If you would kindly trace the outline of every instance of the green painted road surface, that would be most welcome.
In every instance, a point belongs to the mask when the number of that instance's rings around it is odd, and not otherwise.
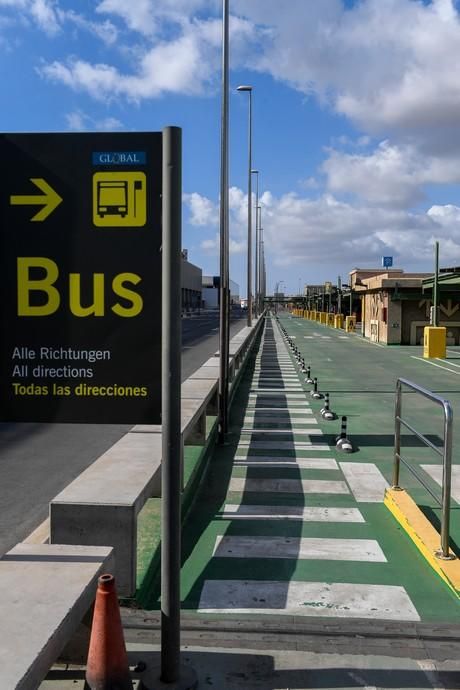
[[[281,614],[329,619],[355,619],[399,621],[452,622],[458,619],[460,607],[458,599],[429,566],[383,504],[384,487],[391,482],[393,462],[395,383],[400,375],[441,394],[453,403],[455,420],[460,401],[460,351],[450,347],[447,361],[422,361],[420,347],[381,347],[355,335],[283,314],[279,322],[293,338],[318,381],[320,391],[329,392],[332,411],[348,417],[348,434],[356,451],[348,455],[335,449],[335,439],[340,430],[340,420],[325,422],[319,413],[325,401],[310,398],[311,385],[306,384],[274,318],[267,319],[260,343],[246,370],[233,405],[228,443],[216,450],[183,533],[182,601],[185,609],[228,618],[257,617]],[[403,394],[403,417],[437,444],[442,444],[442,408],[412,393]],[[441,491],[436,479],[441,458],[407,433],[403,433],[403,456],[413,463],[435,491]],[[402,469],[401,484],[434,522],[440,517],[436,503],[410,473]],[[454,469],[452,518],[454,551],[460,543],[460,475],[455,474],[460,462]],[[454,428],[454,460],[456,464],[460,430]],[[158,594],[150,597],[149,608],[158,608]]]

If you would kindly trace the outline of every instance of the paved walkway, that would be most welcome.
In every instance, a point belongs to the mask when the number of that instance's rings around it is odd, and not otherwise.
[[[382,497],[391,475],[391,448],[386,439],[378,454],[370,459],[367,451],[344,455],[335,449],[335,436],[340,432],[340,422],[325,422],[319,414],[325,400],[315,401],[274,318],[267,321],[260,348],[242,386],[227,448],[217,451],[204,492],[184,536],[183,598],[185,607],[206,614],[219,614],[234,617],[277,614],[327,618],[408,621],[456,621],[460,612],[458,600],[430,569],[384,506]],[[340,343],[345,337],[323,328],[319,337],[317,326],[285,317],[282,321],[305,355],[314,355],[309,341],[318,338]],[[370,402],[361,393],[359,402],[351,398],[347,403],[354,434],[363,439],[358,419]],[[344,367],[330,390],[345,382],[351,367],[335,361],[335,368]],[[354,357],[365,347],[376,354],[381,349],[362,344],[353,336]],[[325,373],[321,363],[311,362],[323,381]],[[393,386],[385,379],[382,383],[393,401]],[[358,386],[366,385],[367,373],[362,370]],[[331,393],[332,408],[338,398]],[[384,448],[385,461],[379,461]],[[346,407],[342,398],[340,408]]]
[[[459,601],[428,565],[382,503],[385,486],[391,481],[395,379],[401,374],[431,389],[442,390],[460,407],[460,392],[455,373],[456,361],[437,363],[441,370],[416,358],[420,354],[416,348],[379,348],[361,338],[284,315],[279,323],[288,331],[318,378],[320,390],[330,392],[332,410],[348,415],[350,436],[356,452],[343,454],[334,447],[340,421],[325,422],[319,413],[325,401],[314,399],[275,319],[267,319],[260,346],[246,372],[233,408],[228,444],[218,449],[211,462],[210,470],[184,532],[182,581],[184,661],[197,669],[201,687],[213,686],[223,690],[258,688],[265,690],[348,688],[454,689],[459,687]],[[151,611],[124,610],[125,634],[133,663],[150,651],[158,661],[158,593],[152,593]],[[413,421],[439,440],[442,427],[433,411],[411,396],[405,399],[406,410]],[[405,436],[403,447],[419,466],[435,464],[417,443]],[[437,509],[406,472],[402,481],[430,511]],[[437,486],[436,471],[429,469],[427,474]],[[56,678],[42,687],[55,687]],[[76,673],[72,687],[79,687]]]

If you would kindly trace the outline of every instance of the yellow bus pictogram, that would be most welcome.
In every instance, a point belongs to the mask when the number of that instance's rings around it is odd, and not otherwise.
[[[146,210],[147,204],[146,177],[145,173],[139,171],[133,172],[118,171],[116,172],[98,172],[93,175],[93,224],[98,227],[137,227],[146,225]]]

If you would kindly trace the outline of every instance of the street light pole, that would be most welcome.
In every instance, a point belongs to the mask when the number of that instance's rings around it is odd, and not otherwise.
[[[266,274],[265,259],[264,246],[263,233],[263,229],[264,228],[260,227],[260,239],[261,265],[261,299],[262,303],[265,299],[266,293]]]
[[[262,208],[259,204],[258,209],[258,243],[257,247],[258,259],[258,284],[257,288],[258,292],[258,301],[259,313],[263,312],[262,297],[262,257],[261,244],[263,232],[262,229]]]
[[[248,222],[247,255],[247,325],[252,327],[252,86],[246,85],[239,85],[236,90],[247,92],[249,97],[248,100]]]
[[[229,86],[229,0],[223,0],[222,72],[221,132],[221,161],[220,184],[220,309],[219,350],[219,369],[218,408],[219,416],[218,427],[219,443],[223,444],[228,427],[228,409],[229,323],[229,211],[228,186],[229,164],[228,150]]]
[[[256,202],[255,206],[256,212],[255,221],[256,219],[255,236],[255,276],[254,305],[255,316],[258,316],[260,312],[259,297],[259,222],[259,206],[258,202],[259,198],[259,171],[254,169],[250,172],[256,176]]]

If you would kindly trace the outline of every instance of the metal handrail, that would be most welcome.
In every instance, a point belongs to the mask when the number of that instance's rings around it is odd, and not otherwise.
[[[450,512],[451,489],[452,453],[452,436],[453,414],[451,403],[419,385],[402,378],[398,378],[396,385],[395,414],[395,434],[393,488],[400,489],[399,483],[400,473],[400,461],[404,464],[438,502],[440,501],[417,473],[401,455],[401,424],[418,437],[423,443],[442,456],[443,462],[441,513],[441,549],[435,554],[440,558],[449,560],[456,557],[449,550]],[[422,434],[418,432],[402,418],[402,389],[403,385],[419,393],[428,399],[438,404],[443,408],[444,416],[444,442],[442,451],[437,447]]]

